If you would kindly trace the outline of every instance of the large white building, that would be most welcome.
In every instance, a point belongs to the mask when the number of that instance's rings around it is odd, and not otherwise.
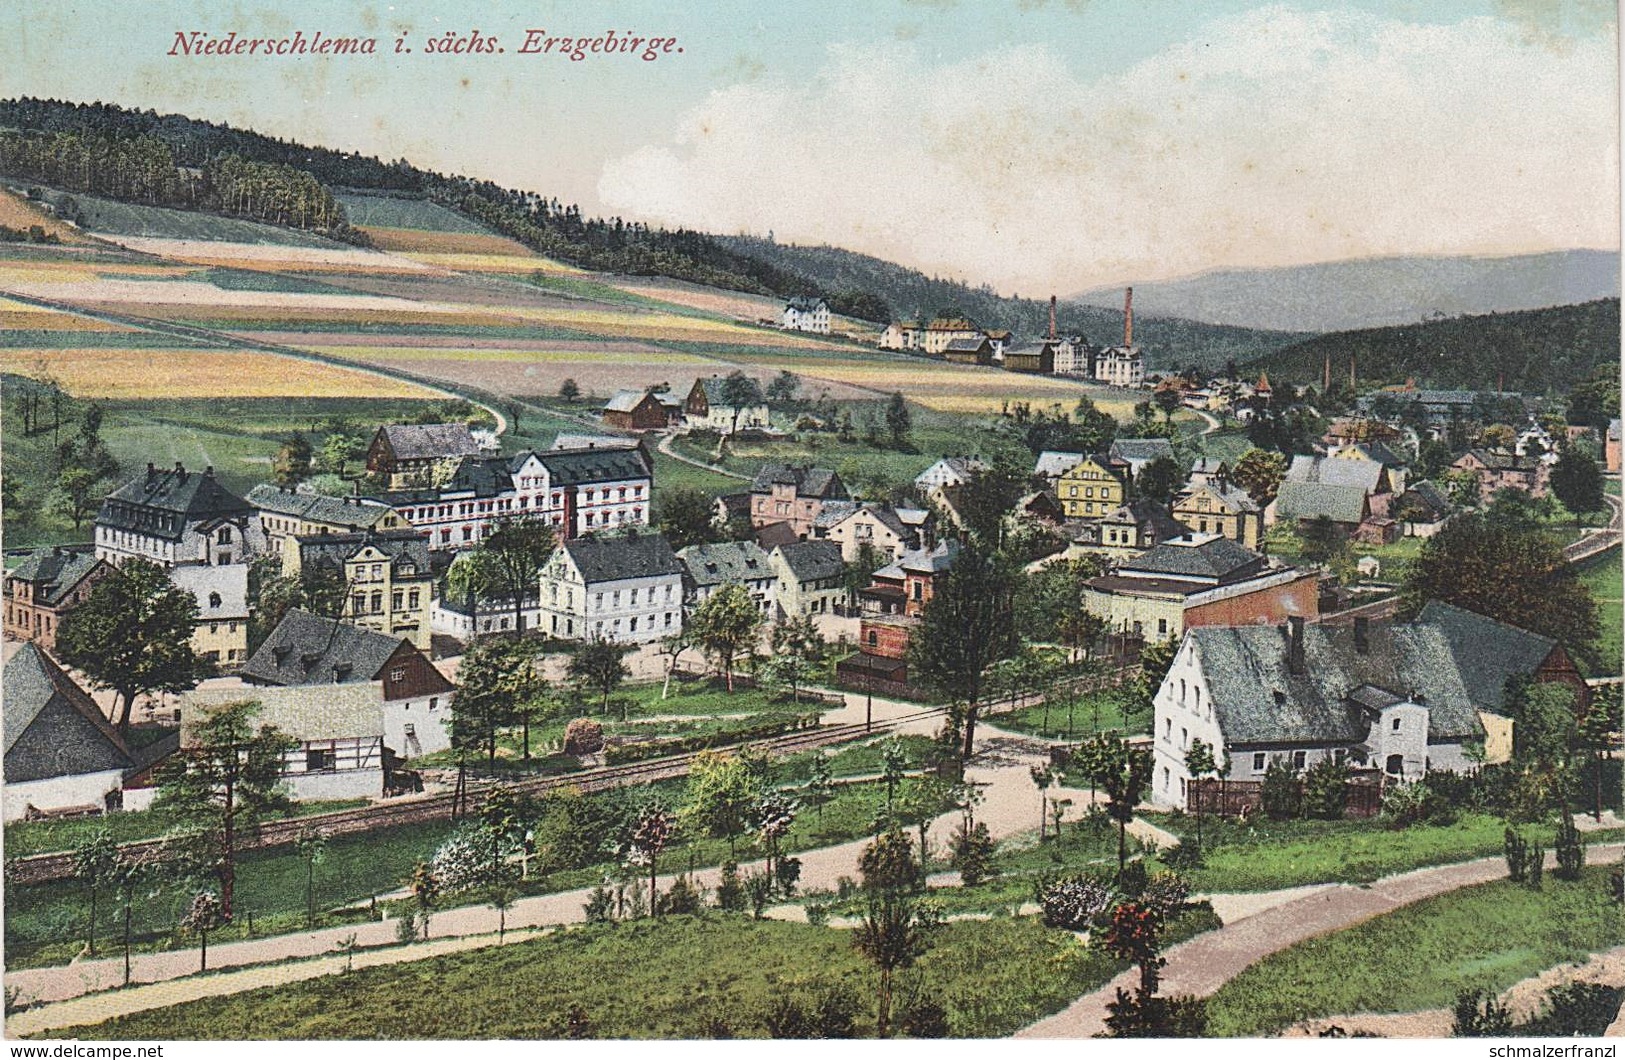
[[[627,643],[645,643],[682,630],[683,620],[683,566],[662,535],[630,532],[624,536],[591,536],[565,541],[554,552],[540,574],[540,627],[554,637],[569,640],[599,639]]]
[[[449,482],[438,489],[399,491],[381,497],[414,528],[428,534],[431,550],[457,550],[474,547],[499,519],[524,515],[539,518],[553,527],[560,537],[569,538],[606,529],[649,524],[653,489],[652,460],[643,448],[597,448],[521,453],[509,457],[465,458]]]
[[[821,298],[804,298],[798,297],[789,299],[781,313],[781,329],[794,330],[822,334],[830,334],[830,311],[827,302]]]
[[[98,514],[95,531],[96,556],[117,566],[129,558],[142,558],[170,568],[178,564],[230,564],[247,562],[265,551],[265,540],[257,509],[218,483],[210,466],[201,472],[189,471],[178,461],[173,469],[158,469],[149,462],[145,472],[127,481],[105,498]]]

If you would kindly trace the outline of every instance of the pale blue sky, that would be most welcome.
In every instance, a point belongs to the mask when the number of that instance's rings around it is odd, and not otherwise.
[[[483,3],[477,15],[447,15],[448,3],[223,3],[192,0],[116,3],[15,0],[0,48],[0,93],[104,100],[230,122],[278,135],[477,175],[650,220],[836,242],[1003,287],[1060,284],[1063,291],[1124,275],[1175,274],[1213,266],[1453,248],[1486,251],[1613,243],[1615,203],[1595,200],[1618,180],[1614,152],[1614,5],[1594,0],[1365,0],[1261,6],[1246,0],[1026,0],[1016,3],[882,0],[866,4],[727,2]],[[416,54],[342,58],[167,57],[176,29],[277,35],[293,31],[378,35],[383,49],[404,28]],[[527,27],[566,37],[612,29],[678,37],[684,53],[650,63],[610,56],[579,62],[515,53]],[[1324,133],[1315,115],[1338,124],[1373,193],[1353,195],[1319,171],[1328,148],[1299,159],[1284,149]],[[426,56],[420,48],[427,35],[477,29],[506,45],[503,56]],[[1585,179],[1524,218],[1532,183],[1578,171]],[[1493,153],[1550,165],[1484,191]],[[1395,197],[1443,206],[1437,224],[1392,213]],[[1472,127],[1477,149],[1434,150],[1444,129]],[[1469,209],[1456,203],[1442,172],[1478,189]],[[1574,136],[1611,141],[1578,157],[1560,143]],[[1372,83],[1357,83],[1369,55]],[[1219,225],[1228,239],[1200,238]]]

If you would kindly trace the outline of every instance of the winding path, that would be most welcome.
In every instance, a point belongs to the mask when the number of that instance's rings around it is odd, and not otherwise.
[[[1187,995],[1206,998],[1258,960],[1309,938],[1348,928],[1416,901],[1500,878],[1505,874],[1504,858],[1492,857],[1457,864],[1420,869],[1380,879],[1368,885],[1336,885],[1272,907],[1196,937],[1167,951],[1161,991],[1164,996]],[[1104,1034],[1108,1002],[1114,1000],[1116,989],[1133,990],[1139,973],[1131,969],[1063,1010],[1016,1033],[1017,1038],[1086,1038]],[[1618,858],[1625,844],[1615,843],[1593,847],[1590,853],[1599,860]]]
[[[676,436],[674,432],[665,432],[657,446],[659,452],[681,463],[732,479],[750,482],[752,477],[715,465],[699,461],[677,452],[671,444]]]

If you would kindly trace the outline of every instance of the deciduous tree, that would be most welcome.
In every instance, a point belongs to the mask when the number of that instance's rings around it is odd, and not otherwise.
[[[744,587],[736,582],[720,587],[698,606],[685,624],[699,648],[723,671],[728,692],[734,691],[734,664],[739,655],[754,652],[764,619],[760,609]]]
[[[480,600],[507,601],[511,603],[516,631],[524,631],[523,605],[526,596],[537,590],[539,574],[554,550],[555,534],[551,527],[533,514],[501,516],[474,547],[460,556],[449,572],[452,591],[471,596],[477,605]]]
[[[1017,646],[1011,603],[1014,578],[1007,562],[975,539],[959,553],[948,573],[940,578],[923,612],[922,622],[910,638],[909,657],[922,681],[953,699],[962,738],[961,759],[968,759],[973,754],[976,723],[987,670],[995,662],[1013,655]]]

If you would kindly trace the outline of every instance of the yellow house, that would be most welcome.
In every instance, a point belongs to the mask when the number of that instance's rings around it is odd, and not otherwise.
[[[227,671],[235,670],[247,660],[249,607],[247,600],[248,564],[204,565],[177,565],[169,571],[172,582],[196,598],[198,617],[191,640],[194,653]]]
[[[1100,519],[1125,503],[1124,483],[1108,468],[1106,458],[1101,456],[1086,456],[1082,461],[1062,474],[1057,481],[1056,493],[1066,517],[1070,519]]]
[[[1210,480],[1190,486],[1176,498],[1172,507],[1172,517],[1197,534],[1217,533],[1250,549],[1257,549],[1263,530],[1263,512],[1245,490],[1219,479]]]
[[[431,638],[431,609],[435,582],[425,535],[415,530],[314,535],[288,538],[284,544],[283,573],[300,576],[307,567],[324,567],[342,574],[346,588],[345,603],[341,617],[347,622],[395,637],[407,637],[418,649],[429,650]]]

